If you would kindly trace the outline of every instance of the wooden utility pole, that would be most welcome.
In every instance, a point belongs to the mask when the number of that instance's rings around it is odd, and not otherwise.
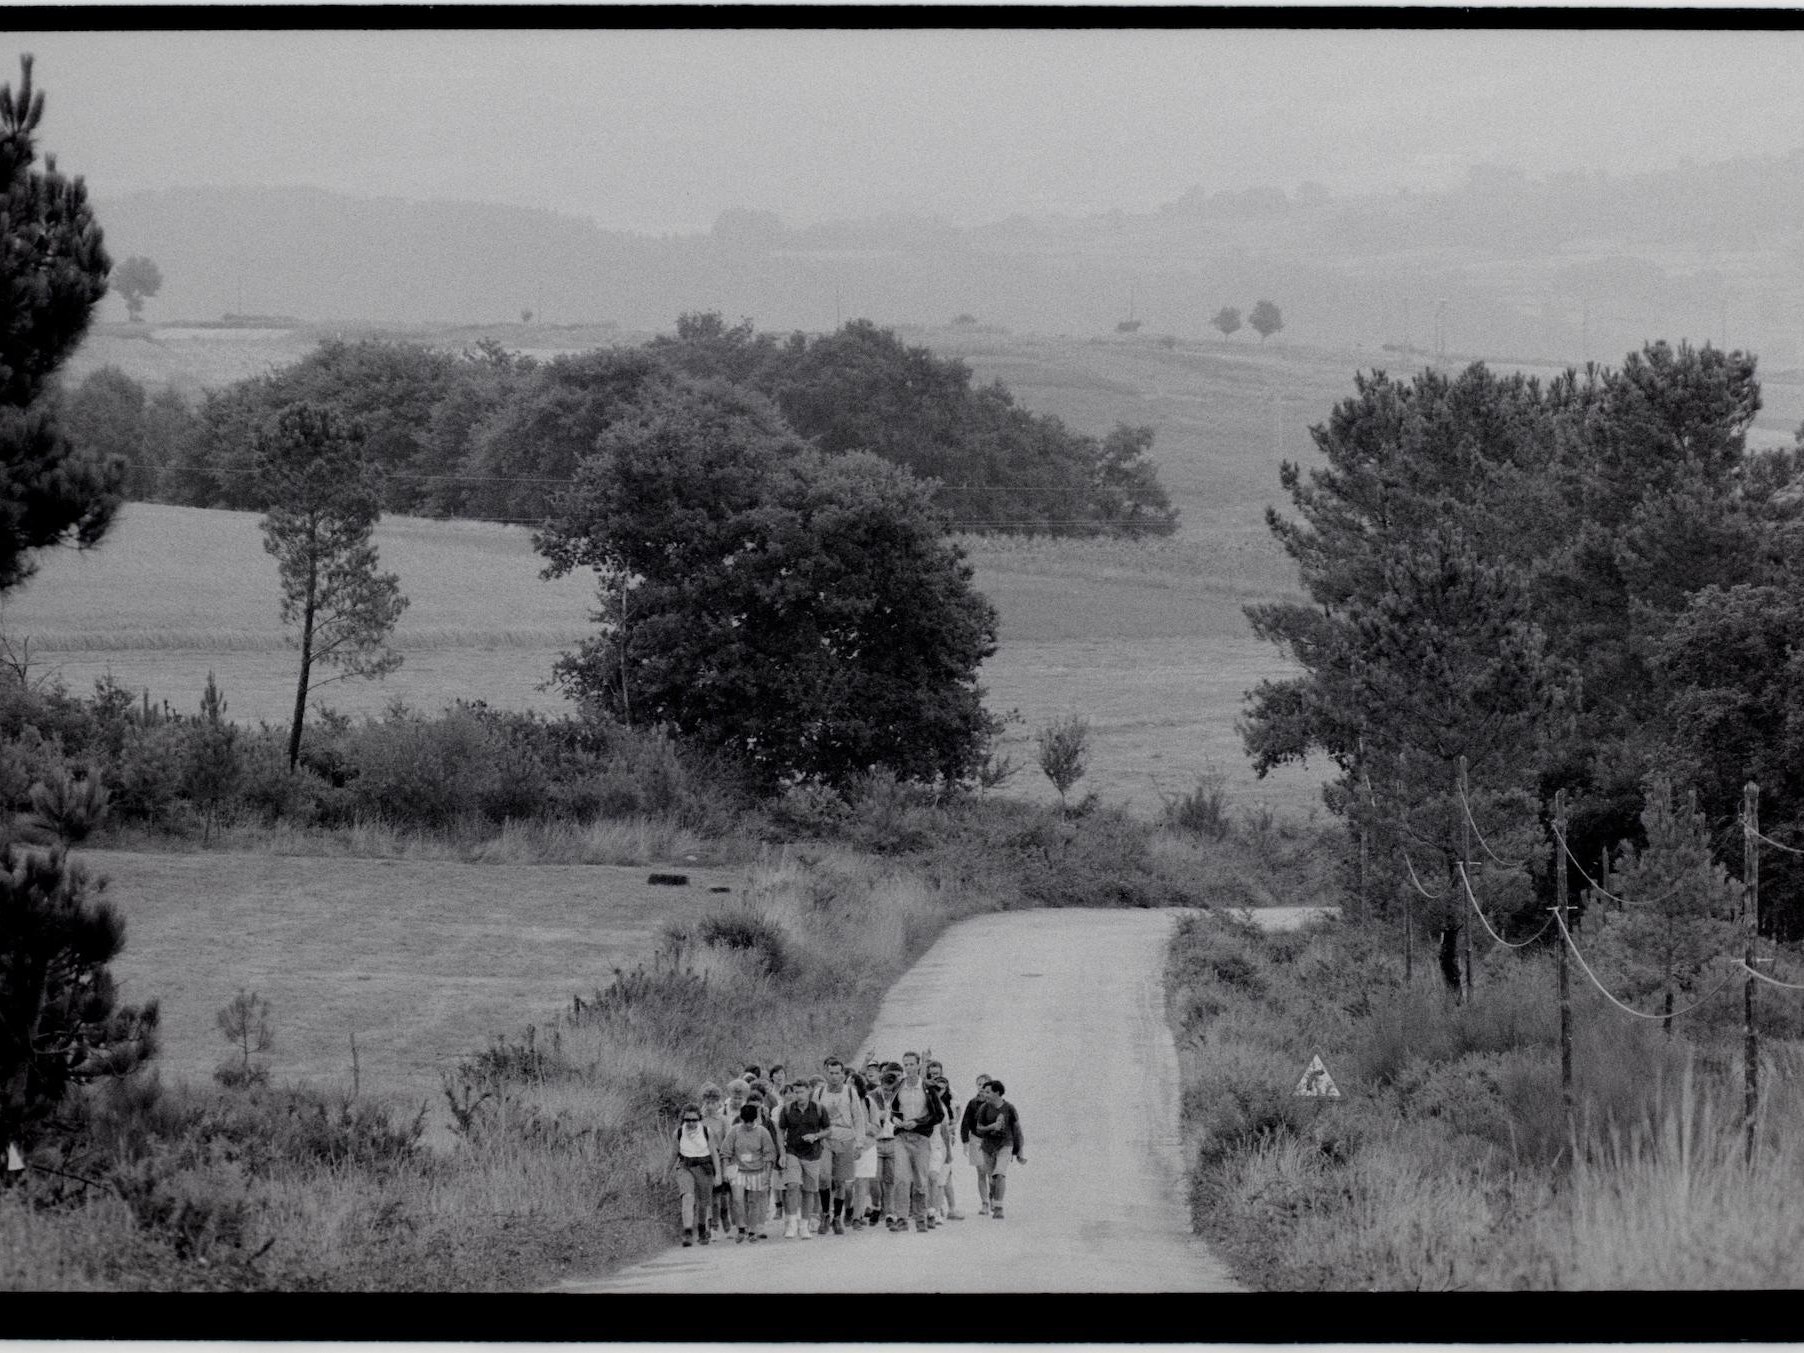
[[[1555,909],[1558,925],[1562,932],[1556,945],[1558,966],[1558,988],[1560,1008],[1560,1043],[1562,1100],[1569,1137],[1576,1153],[1577,1145],[1572,1078],[1572,1045],[1568,945],[1565,934],[1566,920],[1567,875],[1563,844],[1566,834],[1565,789],[1560,789],[1555,796],[1554,824],[1555,830],[1554,855]]]
[[[1746,936],[1744,962],[1749,970],[1744,980],[1744,1091],[1745,1155],[1750,1166],[1754,1158],[1756,1141],[1756,1111],[1758,1091],[1758,1048],[1755,1018],[1755,978],[1752,972],[1758,928],[1759,890],[1758,821],[1759,787],[1751,781],[1744,786],[1743,822],[1744,830],[1744,867],[1743,918]]]
[[[1470,880],[1473,862],[1471,856],[1471,817],[1469,808],[1468,771],[1467,757],[1463,754],[1458,758],[1457,786],[1461,807],[1461,859],[1464,880]],[[1474,992],[1472,964],[1470,924],[1463,921],[1463,907],[1458,911],[1462,918],[1460,928],[1463,969],[1463,1000],[1470,1002]]]

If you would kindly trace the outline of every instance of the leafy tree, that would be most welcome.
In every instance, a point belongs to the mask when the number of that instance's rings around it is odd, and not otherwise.
[[[59,846],[48,851],[14,845],[0,846],[0,1144],[16,1143],[26,1148],[52,1123],[70,1088],[101,1079],[127,1075],[154,1054],[158,1011],[154,1001],[140,1008],[121,1006],[107,965],[123,949],[125,925],[110,903],[93,897],[105,884],[91,885],[87,872]]]
[[[1227,306],[1222,308],[1210,321],[1211,325],[1222,333],[1225,339],[1242,327],[1242,312],[1236,307]]]
[[[676,390],[605,433],[536,541],[551,577],[589,566],[605,578],[597,635],[557,663],[557,679],[566,691],[614,715],[668,725],[686,740],[734,754],[764,789],[798,778],[838,785],[879,766],[907,779],[963,780],[975,772],[997,723],[983,709],[975,672],[995,645],[996,611],[971,587],[971,566],[942,536],[928,487],[868,453],[829,455],[801,444],[766,401],[722,385]],[[618,579],[635,579],[628,623],[619,623]]]
[[[1247,315],[1247,322],[1263,343],[1284,326],[1283,312],[1269,301],[1260,301],[1252,309],[1252,314]]]
[[[1262,299],[1255,304],[1246,321],[1260,336],[1261,342],[1284,327],[1284,323],[1279,307],[1270,301]]]
[[[1039,766],[1060,796],[1061,805],[1065,804],[1068,792],[1085,774],[1088,751],[1089,722],[1080,715],[1073,714],[1040,728],[1036,736],[1036,742]]]
[[[58,421],[74,449],[93,463],[105,463],[114,458],[127,463],[122,488],[126,497],[137,501],[152,496],[156,488],[156,471],[141,465],[146,439],[146,393],[143,386],[116,367],[108,365],[95,370],[63,397]]]
[[[1123,523],[1140,532],[1164,534],[1176,529],[1177,514],[1158,486],[1149,430],[1120,427],[1104,441],[1071,431],[1058,419],[1021,410],[1001,383],[976,388],[964,362],[936,357],[927,347],[904,345],[893,332],[860,319],[848,323],[835,333],[811,339],[797,333],[784,342],[754,332],[749,319],[729,328],[717,313],[679,318],[677,337],[655,341],[647,350],[688,373],[753,386],[773,399],[793,429],[829,454],[865,449],[942,485],[935,498],[954,520],[982,530],[1046,531],[1058,535],[1086,534]]]
[[[370,537],[380,513],[380,491],[374,468],[364,455],[361,428],[329,409],[301,402],[283,409],[255,439],[259,486],[269,505],[261,524],[266,549],[277,561],[281,587],[280,613],[284,623],[297,627],[300,664],[288,750],[290,769],[297,765],[308,694],[322,684],[351,677],[379,678],[398,668],[403,657],[385,644],[407,603],[395,574],[377,572],[378,552]],[[314,677],[315,664],[337,667],[339,673],[321,680]]]
[[[1607,946],[1621,961],[1636,988],[1658,990],[1663,996],[1668,1035],[1676,993],[1693,994],[1709,962],[1732,952],[1739,929],[1733,919],[1739,907],[1741,887],[1712,855],[1708,825],[1692,792],[1682,813],[1674,803],[1670,778],[1658,774],[1649,780],[1641,819],[1646,846],[1625,846],[1612,878],[1612,887],[1625,901],[1621,914],[1612,916],[1602,930]]]
[[[130,322],[137,323],[141,318],[144,299],[159,294],[163,280],[160,270],[151,259],[141,256],[131,256],[116,267],[113,273],[113,283],[127,304]]]
[[[203,845],[210,841],[210,831],[220,806],[231,801],[241,772],[236,726],[223,718],[228,706],[219,689],[214,673],[210,669],[202,698],[199,722],[189,743],[184,786],[190,800],[205,811]]]
[[[676,377],[644,350],[601,350],[560,356],[538,366],[492,369],[483,393],[489,412],[468,432],[465,471],[473,476],[464,489],[461,509],[474,515],[498,518],[545,518],[561,488],[575,478],[580,464],[593,453],[599,438],[619,421],[637,416],[644,403],[672,385]]]
[[[80,177],[69,179],[57,171],[53,156],[38,170],[34,135],[43,118],[44,95],[32,88],[32,58],[24,56],[19,87],[0,86],[0,312],[7,320],[0,328],[0,595],[33,574],[35,552],[73,539],[82,548],[99,543],[119,504],[120,466],[97,462],[77,452],[55,424],[53,402],[45,397],[50,378],[80,340],[105,289],[111,264]]]

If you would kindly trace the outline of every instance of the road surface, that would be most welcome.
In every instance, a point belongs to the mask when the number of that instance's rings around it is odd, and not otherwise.
[[[965,1218],[924,1234],[866,1230],[802,1239],[676,1248],[600,1279],[566,1279],[555,1290],[578,1292],[1115,1292],[1240,1290],[1220,1261],[1190,1233],[1181,1147],[1177,1059],[1164,1011],[1163,969],[1177,910],[1051,909],[984,915],[951,927],[887,994],[868,1047],[886,1060],[916,1049],[944,1061],[961,1104],[981,1071],[1002,1080],[1022,1116],[1027,1163],[1011,1168],[1006,1220],[995,1221],[976,1212],[974,1171],[960,1159],[954,1185]],[[1281,908],[1250,913],[1269,928],[1291,928],[1319,908]]]

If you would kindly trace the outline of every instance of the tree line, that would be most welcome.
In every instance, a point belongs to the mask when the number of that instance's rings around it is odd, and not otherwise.
[[[1254,632],[1289,651],[1303,673],[1249,691],[1243,738],[1258,770],[1325,755],[1336,769],[1326,802],[1372,850],[1378,904],[1413,895],[1406,867],[1445,899],[1420,910],[1440,937],[1444,972],[1470,913],[1456,874],[1458,861],[1491,852],[1490,901],[1534,930],[1546,906],[1581,880],[1570,860],[1556,870],[1547,849],[1547,804],[1566,791],[1571,849],[1594,880],[1636,867],[1652,844],[1678,858],[1693,827],[1718,857],[1739,861],[1742,784],[1759,781],[1766,831],[1785,844],[1804,844],[1804,670],[1795,653],[1804,626],[1804,434],[1789,448],[1751,451],[1746,438],[1762,400],[1752,354],[1654,342],[1612,369],[1592,365],[1546,383],[1473,365],[1457,375],[1366,373],[1312,436],[1326,463],[1310,471],[1286,462],[1280,477],[1296,515],[1268,509],[1268,525],[1295,563],[1308,601],[1248,607]],[[1784,939],[1804,933],[1804,871],[1789,854],[1762,872],[1762,930]],[[1721,889],[1698,886],[1686,905],[1721,909]]]
[[[79,450],[127,460],[126,494],[136,499],[257,511],[265,506],[250,450],[255,431],[287,404],[307,402],[331,409],[363,427],[367,454],[381,473],[383,510],[424,515],[541,522],[601,439],[683,391],[727,383],[764,397],[789,431],[829,456],[863,450],[933,481],[932,505],[957,528],[983,532],[1162,535],[1175,531],[1178,519],[1150,458],[1153,429],[1123,424],[1099,439],[1020,408],[1000,382],[979,386],[966,365],[902,343],[893,332],[861,320],[822,336],[756,334],[749,321],[728,327],[716,313],[681,316],[675,334],[640,347],[603,349],[544,360],[510,353],[490,340],[458,354],[407,343],[328,340],[297,364],[208,393],[193,407],[169,390],[153,396],[117,369],[97,371],[64,393],[63,421]]]

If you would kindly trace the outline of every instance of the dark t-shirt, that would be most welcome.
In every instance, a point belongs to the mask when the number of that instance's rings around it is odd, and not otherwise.
[[[822,1156],[824,1140],[804,1141],[803,1135],[826,1131],[830,1125],[828,1114],[820,1105],[805,1101],[800,1107],[785,1105],[782,1111],[782,1131],[786,1150],[805,1160],[816,1160]]]
[[[993,1155],[1008,1153],[1019,1154],[1021,1141],[1018,1115],[1013,1105],[1005,1099],[994,1105],[985,1102],[979,1109],[974,1122],[974,1134],[987,1152]]]

